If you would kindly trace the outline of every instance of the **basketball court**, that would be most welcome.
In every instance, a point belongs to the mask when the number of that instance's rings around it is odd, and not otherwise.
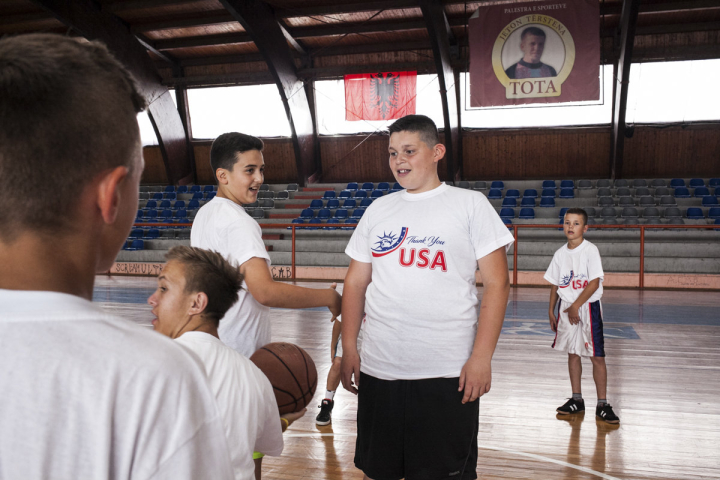
[[[717,479],[720,471],[720,341],[720,296],[706,292],[671,291],[605,290],[603,301],[610,401],[621,419],[619,427],[596,421],[592,407],[596,399],[589,361],[584,363],[583,392],[588,408],[584,415],[557,417],[554,411],[570,393],[565,353],[551,350],[552,337],[547,318],[548,288],[512,288],[503,329],[493,361],[493,384],[491,392],[482,398],[480,412],[478,479]],[[273,341],[293,342],[309,352],[318,367],[319,386],[306,415],[292,425],[285,435],[286,447],[281,457],[266,457],[263,464],[263,479],[362,479],[362,473],[354,467],[356,398],[339,388],[331,426],[317,427],[314,422],[330,363],[329,347],[331,331],[328,314],[320,309],[300,310],[272,309]],[[155,278],[97,277],[94,300],[110,311],[150,328],[151,310],[145,302],[155,289]],[[323,283],[301,283],[314,289],[328,286]]]

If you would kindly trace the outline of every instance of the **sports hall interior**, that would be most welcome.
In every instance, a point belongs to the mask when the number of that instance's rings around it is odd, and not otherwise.
[[[468,20],[481,5],[520,3],[512,1],[402,0],[332,2],[325,0],[6,0],[0,2],[0,35],[48,31],[101,40],[132,71],[149,104],[143,136],[145,160],[136,223],[112,270],[96,278],[95,300],[111,311],[149,328],[150,314],[146,304],[169,247],[189,244],[191,219],[218,189],[208,159],[213,136],[266,123],[282,124],[285,134],[260,135],[264,141],[265,182],[257,203],[244,208],[261,225],[276,279],[319,288],[343,280],[350,259],[343,253],[354,227],[373,200],[400,190],[388,167],[386,126],[360,123],[356,131],[336,130],[319,107],[328,104],[328,85],[341,85],[344,75],[377,72],[415,71],[437,108],[435,119],[448,152],[438,168],[441,181],[485,193],[517,240],[507,253],[511,292],[501,337],[493,361],[493,387],[481,400],[478,475],[481,479],[720,479],[720,121],[720,117],[691,117],[692,102],[717,105],[720,94],[706,80],[720,76],[720,45],[720,0],[599,0],[602,95],[601,105],[552,108],[556,124],[537,114],[524,123],[493,122],[492,110],[481,120],[467,108],[464,85],[469,63]],[[555,407],[570,394],[565,355],[551,349],[552,336],[547,317],[549,286],[542,278],[555,250],[565,241],[559,224],[565,209],[582,206],[589,214],[588,239],[597,245],[603,258],[609,398],[623,421],[617,427],[595,420],[593,415],[556,418]],[[349,392],[338,392],[332,425],[318,428],[314,421],[329,366],[330,315],[320,310],[272,310],[273,340],[293,342],[309,351],[318,367],[320,385],[307,414],[287,431],[284,455],[264,460],[264,479],[361,479],[363,474],[353,466],[356,400]],[[268,105],[249,109],[243,102],[214,103],[212,109],[234,111],[212,136],[193,114],[204,94],[263,87],[255,95]],[[639,85],[663,84],[662,95],[640,101]],[[660,67],[687,73],[676,84],[654,76]],[[586,362],[583,381],[586,398],[595,399],[590,365]],[[679,117],[667,118],[661,106],[685,105]],[[586,108],[603,109],[597,122],[584,113]],[[483,296],[482,279],[478,277],[478,296]],[[656,108],[643,115],[643,104]],[[344,99],[332,97],[337,109]]]

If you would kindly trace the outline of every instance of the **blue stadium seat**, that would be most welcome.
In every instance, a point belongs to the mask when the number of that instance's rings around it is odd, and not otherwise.
[[[201,200],[205,197],[204,196],[202,192],[194,192],[193,195],[192,199],[195,200]]]
[[[324,205],[323,200],[317,199],[313,199],[310,204],[309,208],[312,209],[319,209],[324,207]]]
[[[709,210],[708,214],[708,218],[715,219],[720,219],[720,207],[711,207]]]
[[[516,207],[517,205],[517,199],[515,198],[511,198],[505,197],[507,198],[504,198],[501,206],[504,207]]]
[[[355,193],[355,198],[367,198],[368,196],[368,192],[364,190],[360,190]]]
[[[173,208],[177,210],[186,208],[186,202],[181,200],[177,200],[179,201],[176,201],[173,207]]]
[[[322,208],[318,212],[317,218],[326,220],[331,218],[331,213],[330,209],[326,208]]]
[[[360,207],[369,207],[372,203],[374,199],[368,198],[363,198],[361,202],[360,203]]]
[[[187,208],[191,210],[195,209],[199,209],[200,207],[199,201],[197,199],[193,199],[189,201],[188,206]]]
[[[199,185],[194,185],[190,187],[189,191],[190,193],[201,192],[201,186]]]
[[[521,208],[519,215],[520,220],[521,219],[534,219],[535,217],[535,212],[533,208]]]
[[[508,189],[505,196],[507,198],[518,198],[520,197],[520,193],[519,190],[515,189]]]
[[[168,193],[173,192],[175,192],[175,186],[170,185],[165,187],[164,192]]]
[[[501,217],[501,221],[502,220],[504,224],[508,225],[512,225],[512,219],[508,217]]]
[[[152,210],[146,210],[144,213],[144,218],[152,220],[152,219],[156,219],[158,216],[158,211],[154,209],[150,209]]]
[[[179,221],[182,223],[186,222],[188,218],[187,210],[185,209],[180,209],[178,210],[177,210],[174,216]]]
[[[328,190],[327,192],[326,190],[323,196],[323,199],[329,199],[336,198],[336,192],[333,190]]]
[[[527,197],[523,197],[521,201],[521,207],[535,207],[536,205],[536,200],[535,198]]]
[[[708,186],[711,187],[720,187],[720,178],[711,178],[708,183]]]
[[[540,203],[540,207],[545,207],[549,208],[551,207],[555,207],[555,200],[554,198],[550,198],[544,197],[546,198],[542,198]]]
[[[153,200],[149,200],[146,204],[145,208],[157,208],[157,201]]]
[[[132,251],[143,250],[144,248],[144,244],[143,240],[139,239],[135,239],[130,242],[127,242],[125,248],[124,246],[123,250]]]
[[[291,221],[292,224],[304,224],[305,222],[305,220],[301,218],[296,218]],[[288,230],[290,230],[293,228],[291,227],[287,227]]]
[[[343,219],[347,219],[348,217],[348,211],[345,209],[337,209],[335,212],[334,218],[341,220]]]
[[[361,190],[366,191],[370,191],[374,190],[374,184],[371,182],[364,182],[362,186]]]
[[[560,209],[559,216],[562,220],[563,219],[565,214],[569,208],[570,207],[564,207]]]
[[[312,209],[308,208],[304,209],[303,209],[300,216],[301,219],[310,219],[314,217],[314,212]]]
[[[702,206],[711,206],[718,205],[720,202],[717,197],[711,196],[706,196],[708,197],[703,197],[702,202]]]
[[[379,198],[383,196],[384,192],[380,190],[373,190],[371,194],[371,198]]]
[[[562,180],[560,186],[561,189],[565,189],[569,188],[572,189],[574,188],[574,184],[573,180]]]
[[[139,209],[137,212],[135,221],[138,222],[141,220],[144,215],[144,214],[143,210]]]
[[[500,213],[501,214],[499,214],[501,218],[513,218],[515,217],[515,213],[514,209],[510,208],[501,208]]]
[[[679,187],[675,188],[674,193],[675,198],[690,198],[690,193],[688,188],[684,187]]]
[[[166,209],[171,208],[172,203],[168,200],[164,200],[160,202],[159,207],[161,209]]]
[[[164,199],[171,200],[176,200],[177,198],[177,194],[173,192],[174,193],[165,193],[164,195]]]
[[[188,187],[185,185],[181,186],[178,186],[177,188],[177,192],[178,194],[183,193],[187,193],[188,191]]]
[[[346,189],[346,190],[341,191],[339,195],[339,198],[351,198],[352,196],[352,191]]]
[[[348,209],[357,207],[357,201],[354,199],[347,199],[343,202],[342,207]]]
[[[502,191],[499,189],[491,189],[488,194],[487,198],[490,199],[498,199],[502,198]]]
[[[559,196],[559,198],[563,198],[567,199],[574,198],[574,190],[571,188],[561,188]]]
[[[172,218],[173,214],[172,210],[168,209],[164,209],[159,213],[159,217],[163,219]]]
[[[696,197],[703,197],[710,196],[710,190],[706,187],[702,186],[704,187],[695,187],[693,195]]]
[[[217,192],[213,191],[210,191],[205,193],[205,199],[210,200],[211,200],[216,196]]]
[[[529,198],[534,199],[538,197],[538,193],[536,189],[525,189],[523,194],[523,198]]]
[[[327,202],[326,207],[330,209],[336,209],[340,207],[340,204],[339,199],[329,199]]]
[[[342,223],[346,224],[350,224],[353,225],[357,223],[357,220],[355,219],[347,219]],[[339,227],[343,230],[353,230],[357,227],[353,226],[349,226],[345,227]]]
[[[351,182],[347,184],[346,189],[346,190],[353,191],[357,191],[358,189],[358,183],[356,182]]]
[[[490,188],[493,189],[498,189],[503,190],[504,188],[504,182],[502,181],[493,181],[491,184]]]
[[[365,209],[363,208],[356,208],[352,213],[351,218],[354,219],[358,220],[364,215],[365,211]]]
[[[690,180],[689,185],[690,188],[704,187],[705,185],[704,180],[699,178],[694,178]]]
[[[392,189],[395,190],[401,190],[404,188],[397,182],[395,182]],[[720,181],[719,184],[720,186]]]
[[[129,238],[134,239],[138,238],[142,238],[144,236],[144,232],[143,229],[139,228],[131,230],[131,232]]]
[[[543,189],[541,195],[542,198],[552,198],[554,199],[556,195],[556,193],[554,189]]]
[[[380,190],[385,192],[390,190],[390,187],[388,182],[380,182],[377,187],[377,190]]]
[[[337,219],[333,218],[326,220],[326,225],[333,224],[338,224],[341,222]],[[322,227],[326,230],[336,230],[339,228],[337,227],[332,227],[324,226],[326,227]]]
[[[205,185],[202,190],[204,192],[213,192],[214,190],[214,186],[212,185]]]
[[[671,180],[670,185],[671,188],[684,187],[685,187],[685,182],[683,179],[675,178]]]
[[[163,194],[159,192],[157,192],[153,194],[152,199],[155,200],[162,200],[163,198]]]
[[[160,235],[160,232],[158,228],[151,228],[145,233],[144,238],[149,240],[158,239]]]
[[[703,219],[705,218],[703,212],[701,208],[693,207],[691,207],[687,209],[686,213],[686,217],[689,219]]]
[[[556,183],[554,180],[544,180],[542,184],[542,189],[555,189],[557,188]]]

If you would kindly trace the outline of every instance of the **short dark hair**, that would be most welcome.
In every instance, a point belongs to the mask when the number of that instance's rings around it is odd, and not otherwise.
[[[541,29],[537,27],[529,27],[525,29],[524,29],[521,34],[521,40],[525,40],[523,39],[528,35],[532,35],[540,37],[546,38],[546,33]]]
[[[579,215],[583,217],[584,225],[588,225],[588,215],[586,211],[584,209],[576,207],[572,207],[574,208],[569,208],[565,213],[565,215],[572,214]]]
[[[238,292],[241,288],[243,277],[238,268],[233,266],[220,254],[213,251],[187,246],[177,246],[170,249],[166,255],[167,261],[177,261],[185,267],[185,293],[196,293],[201,292],[206,294],[208,298],[208,304],[203,314],[217,322],[218,322],[238,299]]]
[[[82,188],[102,171],[121,166],[133,168],[134,152],[140,155],[140,135],[136,115],[147,106],[131,74],[107,49],[102,43],[52,34],[31,34],[0,38],[0,206],[0,237],[10,241],[23,229],[55,233],[67,229],[75,213]]]
[[[439,143],[439,138],[437,128],[434,122],[429,117],[422,115],[407,115],[397,120],[389,126],[388,131],[390,135],[404,131],[418,133],[421,139],[430,149]]]
[[[210,163],[214,177],[218,167],[232,171],[234,166],[237,161],[237,154],[253,150],[263,151],[264,145],[262,140],[253,136],[237,132],[229,132],[221,135],[214,140],[211,147],[210,156]]]

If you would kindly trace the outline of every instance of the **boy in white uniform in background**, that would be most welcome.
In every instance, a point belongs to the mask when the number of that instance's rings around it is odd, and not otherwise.
[[[476,479],[479,397],[491,389],[491,360],[502,327],[509,291],[509,281],[506,248],[514,239],[487,199],[479,192],[451,187],[439,181],[437,167],[445,152],[431,118],[412,114],[396,121],[389,129],[389,165],[395,178],[406,190],[379,198],[366,210],[345,251],[352,258],[343,289],[343,340],[342,381],[345,388],[359,394],[355,464],[369,479],[431,478]],[[479,267],[484,286],[482,304],[479,310],[475,274]],[[366,318],[361,357],[356,346],[363,312]]]
[[[569,208],[565,214],[563,229],[568,242],[555,253],[544,277],[548,282],[552,283],[549,310],[550,325],[556,335],[552,348],[568,352],[568,366],[573,397],[556,410],[561,415],[576,414],[585,411],[584,402],[581,391],[582,357],[590,357],[593,365],[593,375],[597,390],[598,400],[596,411],[597,418],[612,424],[619,424],[619,419],[607,401],[607,374],[604,345],[602,309],[601,305],[603,272],[600,254],[596,246],[583,238],[587,228],[587,213],[581,208]]]
[[[108,271],[128,235],[135,216],[143,162],[137,114],[145,105],[130,74],[100,43],[81,41],[60,35],[38,34],[0,38],[0,255],[0,477],[4,479],[42,480],[55,479],[233,479],[228,450],[218,409],[201,368],[188,353],[168,339],[124,319],[111,315],[91,302],[96,272]]]
[[[147,301],[153,308],[153,326],[155,330],[175,340],[199,358],[204,367],[223,418],[236,480],[251,480],[255,478],[254,451],[278,457],[283,451],[282,431],[305,412],[287,414],[279,418],[276,400],[269,380],[250,360],[221,342],[217,333],[219,320],[236,300],[243,276],[218,253],[190,247],[180,246],[171,249],[166,256],[167,262],[158,280],[158,289]]]

